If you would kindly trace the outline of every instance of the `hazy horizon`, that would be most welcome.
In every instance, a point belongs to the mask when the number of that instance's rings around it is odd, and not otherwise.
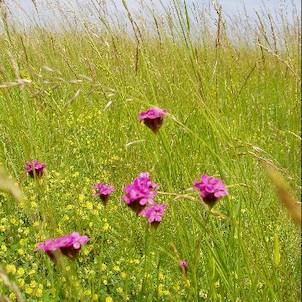
[[[96,10],[106,7],[110,10],[114,10],[115,14],[125,14],[125,8],[123,7],[122,0],[113,0],[109,1],[95,0],[75,0],[77,1],[63,0],[59,1],[55,0],[7,0],[2,3],[6,3],[8,8],[8,18],[12,24],[17,24],[23,29],[29,28],[36,25],[47,27],[51,24],[55,26],[55,24],[72,22],[76,17],[82,21],[92,22],[98,18],[95,14]],[[267,10],[273,15],[281,11],[285,12],[290,22],[294,6],[297,10],[299,15],[301,15],[301,3],[297,0],[285,0],[281,1],[269,0],[257,0],[253,1],[233,0],[222,0],[214,2],[221,4],[224,17],[242,15],[251,16],[255,16],[255,11]],[[155,0],[151,1],[131,0],[127,0],[127,6],[136,17],[143,13],[140,10],[142,3],[147,6],[156,10],[160,14],[164,13],[163,5],[168,8],[171,4],[172,0]],[[200,1],[188,0],[185,2],[189,8],[195,7],[207,7],[211,10],[211,0]],[[178,2],[183,3],[183,1]]]

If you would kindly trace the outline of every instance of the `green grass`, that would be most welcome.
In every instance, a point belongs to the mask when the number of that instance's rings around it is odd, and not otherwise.
[[[0,161],[8,176],[23,191],[24,199],[2,192],[0,196],[0,266],[17,285],[25,301],[106,301],[155,301],[300,301],[300,240],[299,231],[281,206],[266,171],[266,165],[279,170],[288,183],[293,197],[300,198],[300,25],[285,18],[282,23],[264,30],[256,17],[250,21],[258,26],[227,21],[219,12],[215,17],[220,30],[209,24],[199,29],[175,0],[174,7],[179,16],[167,15],[165,21],[174,23],[169,27],[160,22],[160,13],[154,15],[159,24],[157,34],[150,34],[137,19],[136,37],[125,31],[115,31],[112,23],[102,16],[107,32],[96,32],[88,26],[81,33],[68,28],[56,33],[37,28],[29,32],[22,32],[13,24],[7,27],[3,16],[4,33],[0,38],[1,57],[0,68]],[[120,200],[124,187],[144,171],[149,171],[154,182],[160,186],[156,202],[169,204],[162,222],[156,230],[150,228],[144,218],[135,216]],[[89,236],[89,243],[83,247],[75,263],[66,259],[55,267],[45,253],[34,253],[36,244],[48,238],[58,237],[75,231]],[[198,198],[198,193],[189,190],[202,173],[224,179],[231,195],[221,200],[215,209],[227,217],[224,221],[210,214]],[[157,136],[138,121],[138,113],[154,106],[167,109],[169,113]],[[97,181],[113,185],[116,189],[106,209],[93,196],[92,187]],[[25,175],[24,162],[35,159],[47,164],[47,172],[39,183]],[[0,294],[15,300],[12,290],[0,279]],[[187,277],[179,271],[178,260],[188,259],[189,267]],[[264,24],[270,21],[264,13],[260,18]],[[5,177],[1,176],[0,189],[6,182]],[[244,30],[251,35],[247,42]]]

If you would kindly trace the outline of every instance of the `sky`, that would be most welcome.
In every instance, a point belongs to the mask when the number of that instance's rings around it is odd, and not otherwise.
[[[72,18],[77,14],[82,14],[85,12],[85,18],[93,15],[93,7],[92,3],[105,2],[110,3],[114,2],[118,10],[124,12],[122,0],[4,0],[7,4],[10,10],[11,21],[20,24],[23,28],[30,27],[32,23],[42,23],[46,20],[54,23],[57,21],[64,22],[64,17],[58,15],[53,12],[53,9],[56,10],[58,6],[64,11],[66,19]],[[292,3],[296,6],[301,17],[301,5],[300,0],[186,0],[186,2],[189,7],[194,3],[200,5],[214,1],[219,3],[222,7],[225,15],[233,15],[243,11],[243,1],[245,6],[246,10],[249,15],[255,15],[255,10],[259,11],[261,7],[266,7],[271,12],[277,11],[282,9],[288,13],[290,18],[292,11]],[[139,8],[138,2],[146,2],[148,5],[152,2],[159,7],[159,11],[163,11],[162,7],[158,4],[160,0],[126,0],[129,8],[134,12]],[[164,5],[169,5],[173,0],[161,0]],[[32,2],[35,2],[39,11],[38,15]],[[177,0],[182,2],[185,0]]]

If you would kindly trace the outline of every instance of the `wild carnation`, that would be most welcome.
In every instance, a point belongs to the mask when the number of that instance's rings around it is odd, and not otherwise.
[[[125,195],[121,199],[137,214],[145,208],[147,204],[153,204],[154,202],[153,198],[157,195],[157,191],[158,185],[152,182],[149,176],[149,173],[141,173],[139,177],[134,179],[132,183],[124,187]]]
[[[201,174],[201,181],[199,182],[194,182],[194,189],[199,191],[200,192],[200,196],[205,203],[211,207],[212,207],[216,204],[219,199],[225,196],[228,196],[229,194],[224,183],[219,179],[214,178],[209,176],[205,174]]]
[[[34,160],[34,161],[25,163],[26,167],[26,171],[29,175],[30,177],[35,178],[41,178],[43,175],[45,169],[47,165],[43,163],[37,162],[39,161]]]
[[[96,184],[93,188],[95,191],[94,197],[99,197],[101,200],[104,206],[108,205],[109,197],[114,191],[114,187],[112,186],[107,185],[99,183],[100,184]]]
[[[141,216],[147,217],[149,222],[152,226],[157,227],[162,220],[163,215],[164,216],[167,205],[163,204],[158,204],[154,202],[151,206],[149,206],[142,210],[139,214]]]
[[[77,258],[82,245],[86,244],[88,241],[88,236],[80,236],[80,234],[76,232],[72,233],[55,239],[47,239],[46,241],[39,243],[37,249],[36,247],[35,252],[42,250],[44,250],[54,263],[57,264],[60,258],[60,251],[64,255],[73,260]]]
[[[181,271],[181,272],[186,274],[188,270],[188,267],[189,265],[187,260],[182,260],[178,262],[178,265]]]
[[[152,108],[154,109],[150,109],[144,112],[140,112],[139,115],[139,120],[141,121],[156,134],[161,127],[163,123],[164,119],[163,119],[166,114],[167,114],[167,110],[166,109],[160,110],[156,108]]]

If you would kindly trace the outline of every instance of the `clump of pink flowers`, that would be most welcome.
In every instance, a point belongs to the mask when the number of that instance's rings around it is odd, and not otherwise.
[[[139,115],[139,120],[144,122],[144,124],[148,127],[156,134],[161,127],[163,123],[164,119],[163,119],[166,114],[167,114],[167,110],[166,109],[160,110],[156,108],[152,108],[154,109],[150,109],[144,112],[140,112]]]
[[[96,191],[95,192],[94,197],[99,197],[101,200],[104,206],[108,205],[109,197],[114,191],[114,187],[112,186],[107,185],[99,183],[92,188]]]
[[[162,221],[162,217],[164,216],[167,205],[163,204],[158,204],[154,202],[152,205],[147,207],[140,212],[139,215],[148,218],[149,223],[154,227],[156,228],[160,223]]]
[[[41,178],[43,175],[45,169],[47,165],[43,163],[37,162],[39,161],[34,160],[34,161],[25,163],[26,167],[26,171],[29,175],[30,177],[35,178]]]
[[[47,254],[56,265],[60,259],[61,253],[69,258],[73,260],[77,258],[82,245],[86,244],[88,241],[88,236],[80,236],[79,232],[74,232],[70,234],[59,238],[53,239],[47,239],[46,241],[39,243],[37,249],[36,247],[35,252],[42,250],[46,252]]]
[[[122,199],[137,215],[145,208],[147,204],[155,204],[153,199],[157,194],[156,189],[157,191],[158,185],[153,183],[149,176],[149,173],[145,173],[141,173],[139,177],[134,179],[132,183],[124,187],[125,194]]]
[[[223,181],[219,179],[212,177],[209,176],[205,174],[202,174],[201,177],[200,182],[194,182],[194,189],[199,191],[200,192],[200,196],[205,203],[211,207],[213,207],[217,202],[220,198],[224,197],[229,195],[229,194],[225,185]]]

